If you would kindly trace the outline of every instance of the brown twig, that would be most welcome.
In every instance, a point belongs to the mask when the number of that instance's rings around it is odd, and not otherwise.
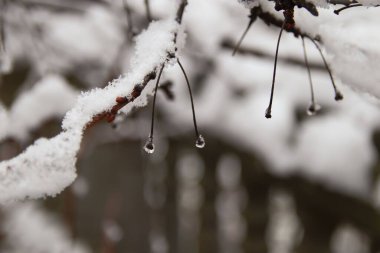
[[[276,17],[271,13],[263,11],[260,6],[256,7],[253,8],[259,8],[259,11],[257,11],[257,14],[260,19],[269,26],[269,25],[273,25],[279,27],[277,28],[281,28],[283,24],[284,21],[279,19]],[[290,29],[286,29],[286,31],[293,33],[295,37],[301,36],[306,37],[311,37],[311,36],[303,32],[298,28],[295,26]],[[317,38],[312,38],[315,39]]]
[[[351,8],[356,7],[360,7],[364,5],[357,3],[353,4],[347,5],[343,7],[336,10],[334,10],[334,13],[337,15],[339,15],[341,11]],[[375,6],[371,6],[374,7],[379,7],[380,5],[373,5]]]

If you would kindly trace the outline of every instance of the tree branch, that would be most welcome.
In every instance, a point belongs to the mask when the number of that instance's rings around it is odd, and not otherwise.
[[[106,119],[109,123],[113,122],[117,114],[123,107],[132,102],[141,95],[142,92],[150,81],[155,79],[157,74],[158,68],[168,60],[173,58],[176,56],[170,53],[169,52],[165,60],[156,66],[155,66],[153,70],[146,74],[144,78],[142,83],[139,83],[135,85],[131,93],[124,97],[119,97],[115,98],[116,103],[110,111],[106,111],[102,112],[93,117],[92,121],[87,124],[87,128],[104,119]],[[185,8],[189,2],[186,0],[182,0],[178,7],[177,12],[175,19],[178,24],[182,24],[182,19]],[[176,31],[174,34],[173,42],[176,43],[178,34]]]

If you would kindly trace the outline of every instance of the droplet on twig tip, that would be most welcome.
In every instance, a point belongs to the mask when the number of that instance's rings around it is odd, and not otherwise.
[[[201,149],[205,147],[205,141],[203,136],[201,135],[199,135],[195,143],[195,145],[196,147]]]
[[[149,154],[150,154],[154,153],[155,147],[155,145],[153,143],[153,139],[150,137],[144,146],[144,151]]]
[[[317,104],[313,103],[308,107],[307,112],[307,114],[310,116],[316,115],[321,108],[321,106]]]

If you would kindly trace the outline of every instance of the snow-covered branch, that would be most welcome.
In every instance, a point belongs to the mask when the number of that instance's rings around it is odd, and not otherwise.
[[[135,54],[131,62],[133,67],[130,72],[113,81],[103,89],[98,88],[82,94],[77,100],[76,104],[66,115],[62,125],[63,132],[50,139],[42,138],[38,140],[17,157],[0,163],[0,203],[4,203],[25,198],[37,198],[49,195],[54,195],[60,192],[74,181],[76,174],[75,164],[76,158],[84,131],[91,123],[105,117],[110,121],[120,110],[126,114],[134,107],[140,107],[146,105],[148,95],[152,94],[153,88],[148,82],[155,78],[155,73],[160,66],[176,57],[176,53],[179,49],[178,37],[182,36],[180,26],[187,1],[183,0],[178,6],[178,11],[174,16],[166,20],[151,23],[148,29],[138,36],[136,45]],[[125,98],[121,104],[120,98]]]

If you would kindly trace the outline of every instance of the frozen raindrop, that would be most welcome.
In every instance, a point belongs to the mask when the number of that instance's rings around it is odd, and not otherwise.
[[[316,115],[316,114],[321,108],[321,106],[315,103],[313,103],[308,107],[307,112],[307,114],[310,116]]]
[[[148,153],[149,154],[155,153],[154,152],[155,147],[153,143],[153,139],[151,138],[149,138],[144,147],[144,151]]]
[[[205,141],[202,135],[199,135],[196,141],[195,145],[197,148],[201,148],[200,149],[205,147]]]

